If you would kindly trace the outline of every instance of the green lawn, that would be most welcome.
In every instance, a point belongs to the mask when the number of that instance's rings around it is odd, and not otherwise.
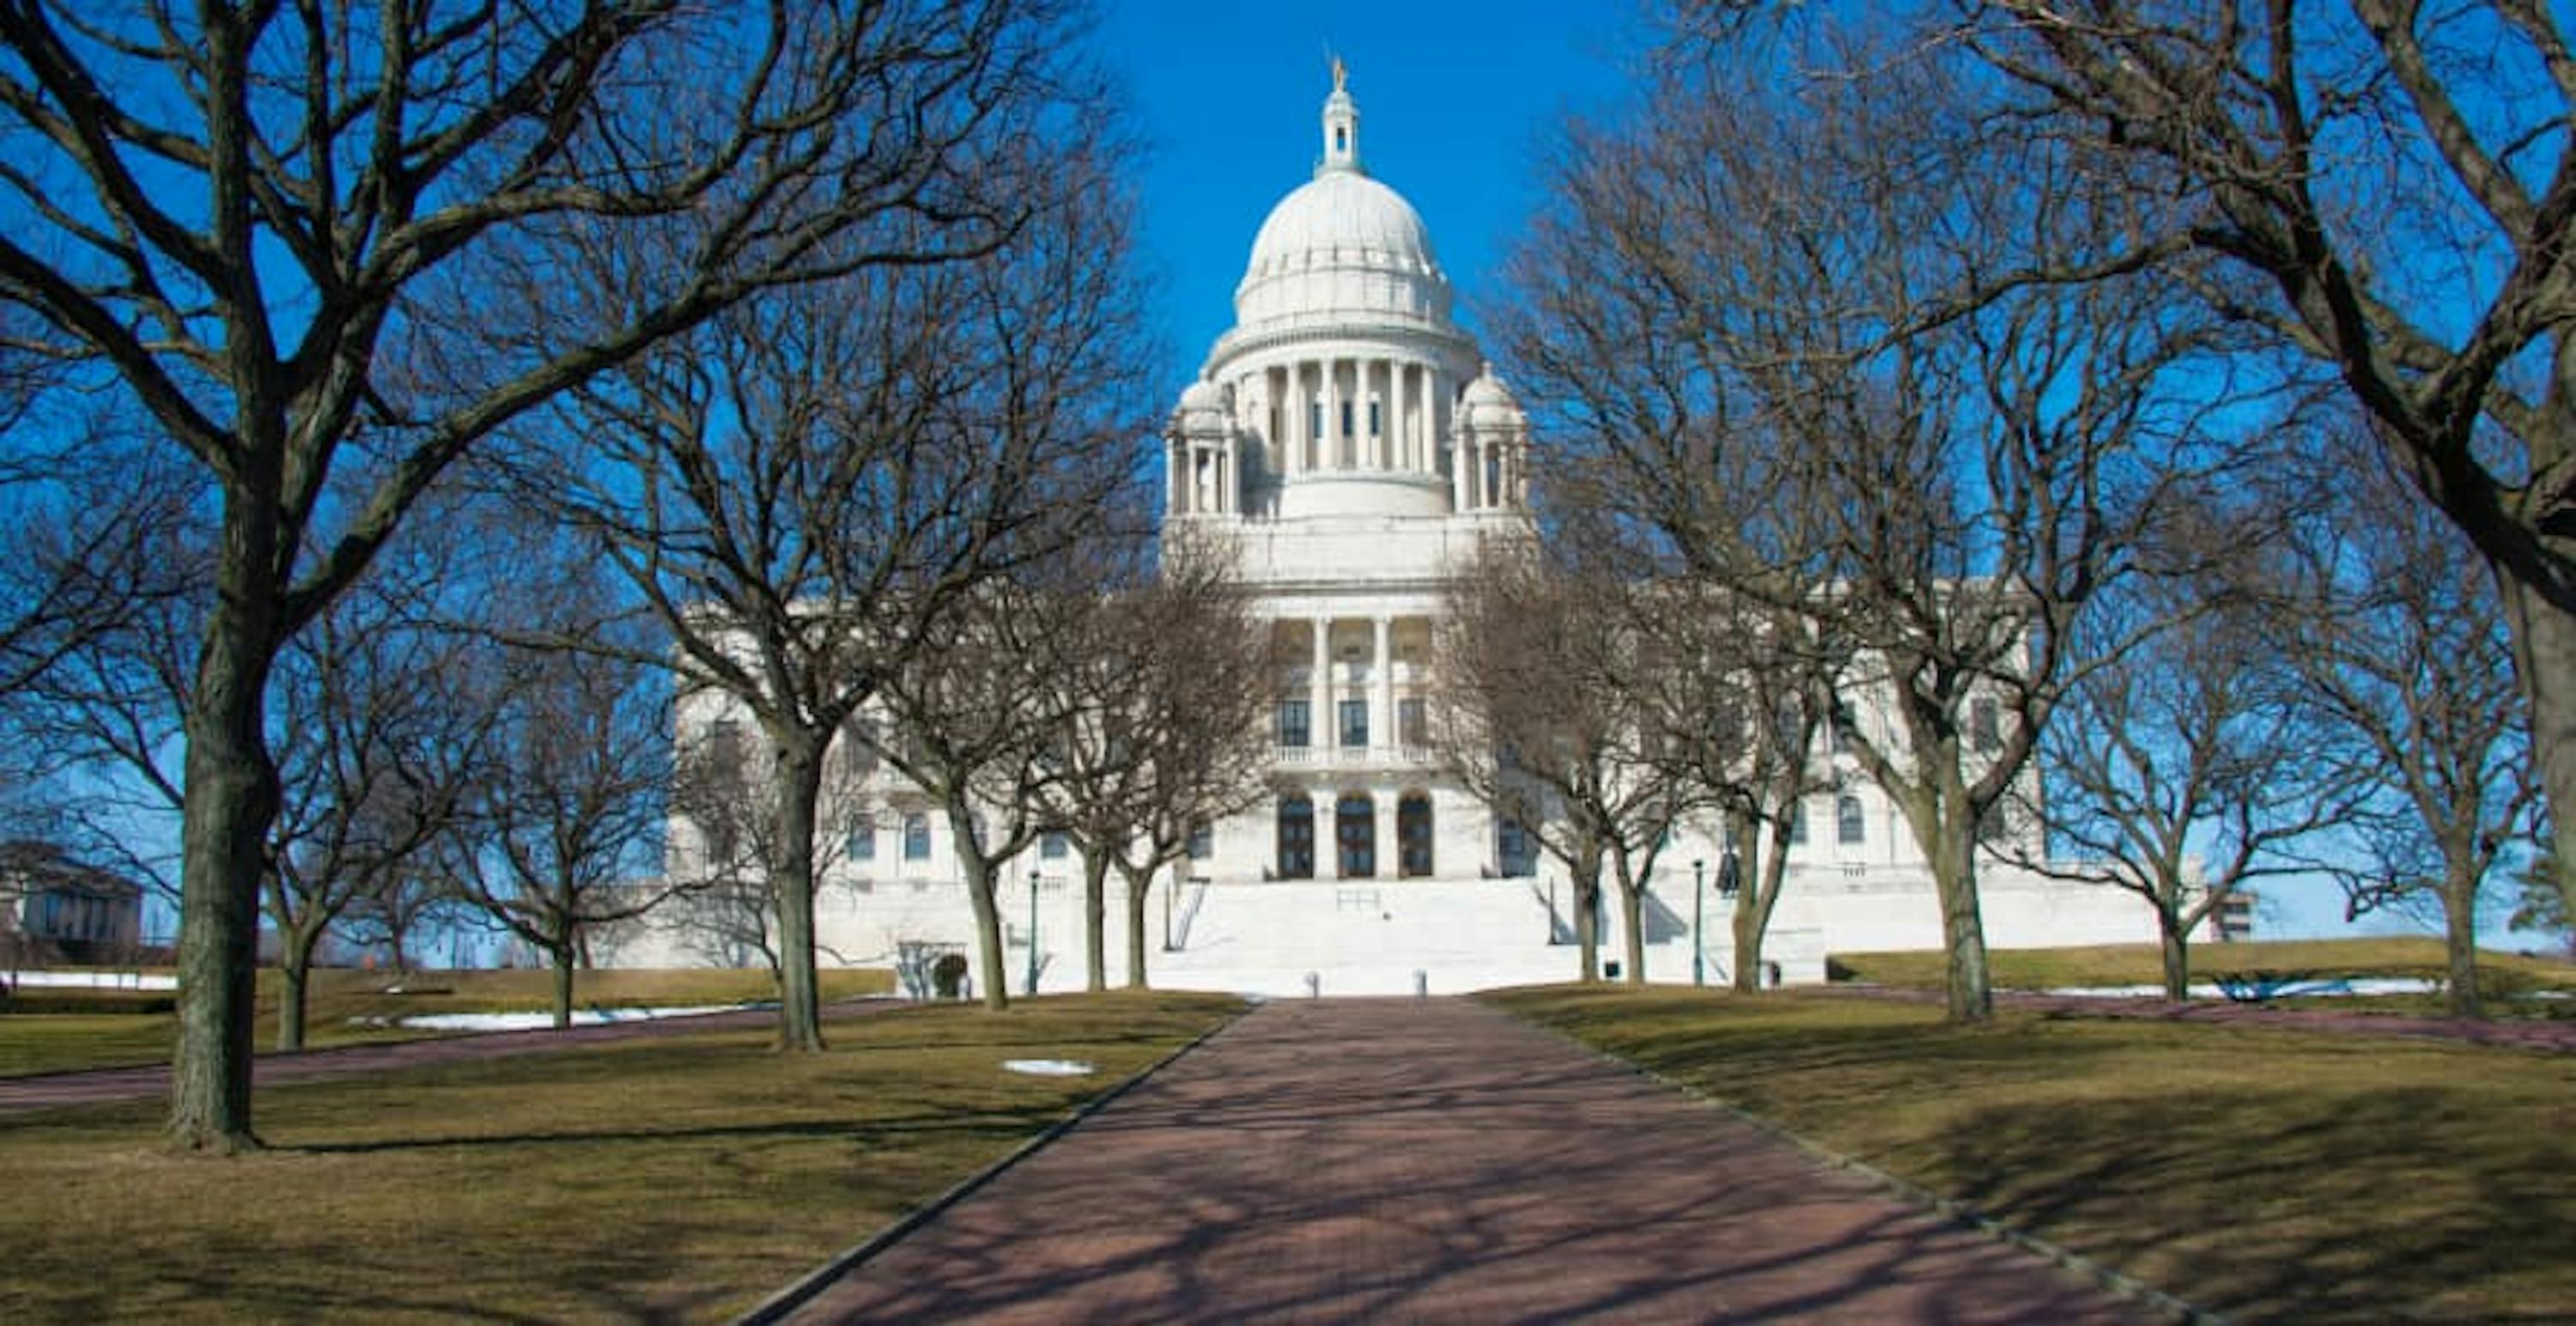
[[[1038,999],[1000,1016],[961,1006],[920,1007],[833,1025],[833,1050],[813,1057],[774,1054],[768,1031],[688,1035],[260,1091],[256,1124],[272,1151],[235,1160],[179,1159],[156,1149],[160,1102],[0,1119],[0,1162],[12,1199],[0,1205],[0,1244],[11,1251],[0,1285],[0,1320],[724,1320],[1000,1156],[1092,1096],[1240,1009],[1226,996],[1120,995]],[[1099,1066],[1089,1079],[1038,1078],[1003,1072],[1003,1059],[1071,1057]]]
[[[551,976],[543,971],[440,971],[403,976],[350,969],[315,971],[308,992],[308,1045],[315,1047],[446,1034],[370,1025],[364,1019],[393,1019],[417,1014],[540,1011],[551,1008]],[[168,1014],[16,1015],[0,1003],[0,1076],[154,1063],[168,1060],[175,1019]],[[576,986],[576,1006],[694,1006],[774,999],[774,984],[766,970],[609,970],[581,973]],[[887,992],[893,988],[892,973],[879,969],[830,969],[819,973],[826,1000]],[[273,1049],[282,981],[274,969],[259,972],[256,1030],[260,1049]],[[30,989],[50,1003],[80,997],[80,990]],[[129,992],[98,992],[102,1008],[135,997]]]
[[[2006,1014],[1983,1028],[1946,1027],[1936,1008],[1792,993],[1749,998],[1684,990],[1557,987],[1495,994],[1494,1003],[1700,1088],[1805,1137],[2124,1270],[2207,1308],[2248,1319],[2576,1318],[2576,1188],[2576,1059],[2496,1049],[2273,1030]]]

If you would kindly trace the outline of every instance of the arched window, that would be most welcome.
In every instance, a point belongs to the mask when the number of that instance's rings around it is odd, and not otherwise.
[[[1375,817],[1373,800],[1365,794],[1349,792],[1338,799],[1335,808],[1338,873],[1341,878],[1371,878],[1375,876]]]
[[[1844,794],[1836,799],[1837,838],[1839,843],[1849,845],[1865,843],[1865,821],[1861,800],[1854,795]]]
[[[906,861],[927,861],[930,857],[930,826],[928,816],[921,812],[909,812],[903,817],[903,856]]]
[[[1277,815],[1277,872],[1281,879],[1312,879],[1315,873],[1314,809],[1311,800],[1301,793],[1280,800]]]
[[[1425,878],[1434,874],[1432,805],[1427,795],[1415,793],[1404,796],[1398,804],[1399,877]]]

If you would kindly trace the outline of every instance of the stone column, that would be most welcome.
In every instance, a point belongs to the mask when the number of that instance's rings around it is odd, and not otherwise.
[[[1310,684],[1310,710],[1309,733],[1310,751],[1329,751],[1338,737],[1331,713],[1329,617],[1316,617],[1310,625],[1313,642]]]
[[[1321,379],[1320,386],[1322,443],[1318,451],[1318,468],[1324,470],[1341,470],[1341,436],[1339,420],[1339,387],[1337,369],[1338,361],[1328,357],[1320,362]]]
[[[1396,421],[1393,408],[1395,368],[1393,359],[1383,359],[1377,362],[1384,374],[1385,383],[1377,395],[1376,413],[1378,426],[1373,430],[1372,445],[1376,467],[1383,471],[1397,469],[1394,439]]]
[[[1371,746],[1383,749],[1397,745],[1394,717],[1393,659],[1391,629],[1392,619],[1381,614],[1374,619],[1373,689],[1371,723]]]
[[[1293,471],[1301,474],[1309,470],[1311,420],[1309,403],[1305,396],[1303,363],[1293,362],[1285,367],[1286,393],[1283,403],[1283,421],[1292,439]]]
[[[1376,833],[1374,858],[1375,876],[1379,878],[1396,878],[1400,876],[1400,849],[1397,836],[1397,821],[1400,793],[1394,787],[1375,791],[1373,803]]]
[[[1453,509],[1461,514],[1470,509],[1471,489],[1468,437],[1462,428],[1453,438],[1452,455],[1453,471],[1451,477]]]

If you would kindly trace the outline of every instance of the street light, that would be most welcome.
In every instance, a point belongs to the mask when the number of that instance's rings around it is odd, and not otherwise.
[[[1040,881],[1039,868],[1032,867],[1029,878],[1029,904],[1028,951],[1025,994],[1033,998],[1037,992],[1039,972],[1038,957],[1038,896]]]
[[[1694,946],[1692,970],[1694,986],[1705,986],[1705,958],[1703,924],[1703,903],[1705,876],[1705,860],[1695,859],[1692,863],[1694,874],[1694,906],[1692,932]]]

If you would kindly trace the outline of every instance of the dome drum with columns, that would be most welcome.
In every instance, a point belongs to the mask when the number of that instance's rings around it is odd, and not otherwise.
[[[1451,319],[1454,298],[1419,215],[1398,193],[1365,174],[1359,151],[1359,110],[1338,79],[1322,113],[1323,154],[1312,179],[1278,202],[1258,232],[1235,302],[1237,325],[1219,341],[1173,415],[1166,458],[1170,515],[1268,521],[1345,517],[1433,518],[1526,511],[1526,426],[1522,414]]]

